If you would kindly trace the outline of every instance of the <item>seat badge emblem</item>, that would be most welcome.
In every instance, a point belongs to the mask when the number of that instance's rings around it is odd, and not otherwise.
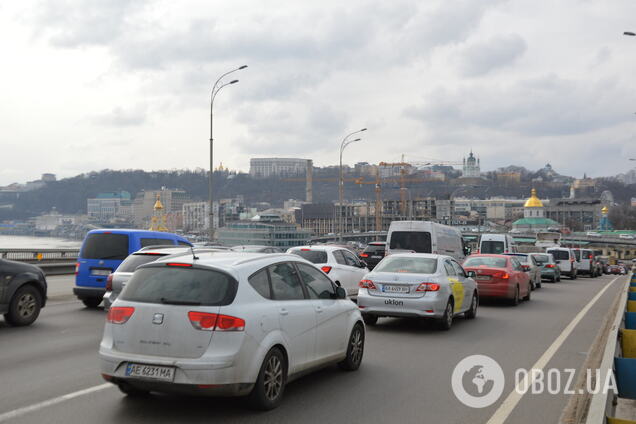
[[[163,323],[163,321],[164,315],[161,313],[155,313],[153,316],[152,323],[155,324],[159,325]]]

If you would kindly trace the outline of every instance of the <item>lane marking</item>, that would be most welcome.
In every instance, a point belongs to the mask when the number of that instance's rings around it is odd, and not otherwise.
[[[92,393],[97,392],[110,387],[116,387],[110,383],[105,383],[100,385],[95,386],[85,389],[67,394],[41,402],[28,406],[20,408],[4,413],[0,414],[0,423],[19,417],[28,413],[32,412],[82,396]]]
[[[620,277],[616,277],[611,281],[580,311],[531,368],[532,369],[542,369],[544,368],[585,315],[610,286]],[[527,374],[523,380],[515,387],[487,422],[487,424],[503,424],[512,412],[524,395],[520,393],[520,388],[533,384],[537,376],[537,372],[532,372]]]

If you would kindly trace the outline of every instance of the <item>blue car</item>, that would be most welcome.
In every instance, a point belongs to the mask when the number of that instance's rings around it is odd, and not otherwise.
[[[87,307],[94,308],[100,304],[106,291],[107,278],[121,263],[128,255],[144,247],[159,245],[180,245],[193,246],[188,240],[178,235],[170,233],[144,230],[126,229],[101,229],[90,231],[86,236],[81,247],[75,272],[76,280],[73,292]]]

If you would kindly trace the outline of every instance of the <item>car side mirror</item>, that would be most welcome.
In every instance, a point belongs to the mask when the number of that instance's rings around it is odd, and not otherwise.
[[[336,299],[346,299],[347,295],[347,294],[344,288],[340,287],[336,287]]]
[[[467,276],[470,278],[475,278],[476,276],[476,272],[471,270],[472,271],[467,271]]]

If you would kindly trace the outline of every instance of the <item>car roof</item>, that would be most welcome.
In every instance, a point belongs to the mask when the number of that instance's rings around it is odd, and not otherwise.
[[[484,254],[478,253],[480,254],[473,254],[469,255],[466,259],[473,257],[491,257],[508,258],[511,256],[507,254]]]
[[[439,259],[451,258],[450,256],[446,255],[435,254],[421,253],[394,253],[389,256],[386,257],[388,258],[399,257],[413,257],[418,258]]]
[[[147,265],[154,265],[162,263],[173,262],[201,265],[231,272],[237,271],[238,269],[251,263],[255,263],[259,261],[274,262],[275,258],[281,261],[291,261],[311,263],[296,255],[281,253],[256,253],[246,252],[220,251],[208,251],[197,254],[197,260],[190,254],[186,254],[165,256]]]
[[[298,246],[290,248],[292,249],[306,249],[320,251],[327,251],[331,252],[337,250],[351,250],[346,247],[342,246],[326,245],[307,245],[305,246]]]

